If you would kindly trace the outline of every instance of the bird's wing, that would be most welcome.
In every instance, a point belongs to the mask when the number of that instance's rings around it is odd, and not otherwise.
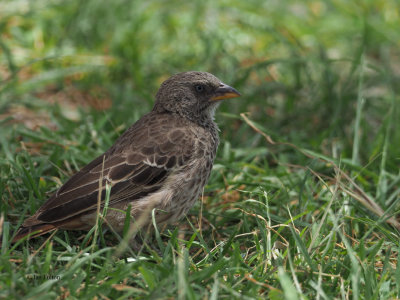
[[[104,204],[106,182],[111,186],[110,205],[120,201],[140,199],[160,189],[168,176],[175,170],[187,162],[192,156],[194,147],[193,138],[190,132],[183,127],[174,126],[170,123],[160,122],[156,124],[150,120],[147,124],[136,124],[123,134],[110,150],[98,157],[74,175],[31,217],[24,222],[23,226],[30,226],[40,222],[50,223],[57,222],[67,219],[93,209],[97,208],[98,195],[101,191],[101,200]]]

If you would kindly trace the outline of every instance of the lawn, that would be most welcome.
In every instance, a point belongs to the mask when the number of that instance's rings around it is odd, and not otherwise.
[[[397,0],[317,1],[234,0],[214,1],[100,1],[0,0],[0,230],[2,237],[0,264],[0,299],[351,299],[400,299],[399,233],[400,187],[400,7]],[[12,245],[10,240],[16,228],[74,173],[110,147],[119,135],[152,108],[155,94],[161,82],[173,74],[189,70],[209,71],[241,92],[242,97],[223,102],[216,115],[221,141],[211,177],[200,200],[179,223],[163,228],[156,226],[154,237],[145,242],[139,251],[125,246],[117,234],[95,228],[89,232],[61,231]]]

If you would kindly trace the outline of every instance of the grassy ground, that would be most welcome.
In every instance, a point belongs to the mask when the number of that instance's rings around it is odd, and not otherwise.
[[[400,127],[400,55],[399,6],[396,0],[360,1],[190,1],[97,1],[1,0],[0,5],[0,225],[3,236],[0,263],[0,298],[81,299],[187,299],[266,299],[395,299],[400,297],[399,226],[396,220],[400,205]],[[242,92],[242,97],[222,104],[217,115],[222,140],[212,175],[201,200],[180,223],[160,231],[139,253],[121,247],[116,236],[108,231],[99,243],[93,239],[94,232],[62,232],[13,245],[8,240],[24,217],[32,213],[73,173],[108,148],[126,128],[151,108],[155,93],[161,81],[173,73],[186,70],[210,71]]]

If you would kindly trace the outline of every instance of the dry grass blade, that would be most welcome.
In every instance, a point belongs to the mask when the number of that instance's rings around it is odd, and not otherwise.
[[[353,179],[350,178],[348,174],[341,170],[336,166],[334,166],[336,171],[342,176],[349,182],[353,189],[346,187],[341,183],[340,184],[341,190],[361,203],[371,211],[380,217],[383,218],[387,215],[383,209],[372,199],[364,192],[360,186],[355,183]],[[393,216],[386,218],[386,222],[394,227],[400,231],[400,224]]]
[[[350,187],[346,187],[342,182],[339,182],[339,188],[348,195],[358,201],[362,204],[368,209],[379,217],[384,219],[385,215],[384,210],[364,192],[360,186],[355,183],[353,179],[337,166],[333,161],[334,160],[327,161],[320,157],[314,156],[311,154],[306,152],[295,145],[290,143],[284,142],[277,142],[273,141],[271,137],[258,128],[246,115],[245,113],[242,113],[241,116],[248,125],[254,130],[258,133],[265,137],[267,142],[273,145],[286,145],[297,150],[308,157],[319,160],[329,162],[333,166],[335,171],[342,177],[348,181]],[[385,219],[386,222],[395,228],[400,231],[400,223],[393,217],[389,217]],[[315,173],[314,171],[310,169],[311,172]]]

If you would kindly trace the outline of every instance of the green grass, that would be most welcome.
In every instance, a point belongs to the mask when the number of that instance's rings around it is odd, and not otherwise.
[[[3,238],[0,260],[0,299],[34,298],[47,299],[143,299],[393,299],[400,298],[399,234],[398,215],[400,204],[400,96],[400,40],[398,3],[394,0],[362,1],[190,1],[94,1],[2,0],[0,6],[0,207]],[[158,231],[139,252],[127,247],[111,232],[59,232],[13,245],[8,240],[25,217],[31,214],[71,175],[107,149],[123,131],[150,109],[159,84],[171,74],[186,70],[207,70],[239,90],[243,96],[222,104],[216,117],[221,129],[221,143],[212,175],[201,199],[182,222]]]

